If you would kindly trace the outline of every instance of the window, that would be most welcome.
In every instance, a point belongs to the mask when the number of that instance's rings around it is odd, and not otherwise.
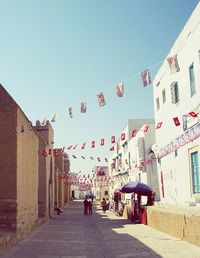
[[[163,105],[166,101],[166,95],[165,88],[162,92],[162,97]]]
[[[159,98],[156,98],[156,106],[158,112],[160,108]]]
[[[178,83],[177,82],[173,82],[171,85],[171,102],[175,104],[179,102],[179,94]]]
[[[196,91],[195,86],[195,82],[194,69],[194,65],[192,64],[189,68],[190,83],[190,88],[191,98],[194,94],[195,96]]]
[[[105,191],[104,194],[107,195],[108,195],[108,191]]]
[[[193,151],[195,152],[190,153],[191,164],[192,176],[192,182],[193,194],[200,193],[200,180],[198,158],[198,151]]]

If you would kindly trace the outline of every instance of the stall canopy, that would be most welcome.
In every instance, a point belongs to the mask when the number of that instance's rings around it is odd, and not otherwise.
[[[120,192],[125,193],[137,193],[137,194],[146,196],[150,195],[153,191],[151,187],[143,183],[136,181],[131,181],[125,184],[125,185],[121,187]]]

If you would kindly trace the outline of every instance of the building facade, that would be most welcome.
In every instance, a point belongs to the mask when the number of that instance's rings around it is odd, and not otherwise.
[[[30,232],[37,223],[38,217],[38,181],[39,177],[38,170],[38,166],[39,162],[38,157],[39,142],[37,134],[30,122],[18,105],[0,84],[0,117],[1,121],[0,134],[1,138],[0,151],[0,173],[1,177],[0,184],[0,227],[17,233],[17,237],[21,238],[24,235]]]
[[[199,42],[200,34],[200,4],[198,4],[170,51],[157,74],[153,83],[154,106],[155,114],[155,121],[157,125],[156,134],[156,142],[157,146],[154,149],[155,155],[159,159],[158,166],[158,170],[160,186],[160,192],[162,192],[161,199],[163,203],[174,204],[197,204],[200,200],[200,176],[199,172],[200,134],[200,119],[199,115],[200,111],[200,50]]]

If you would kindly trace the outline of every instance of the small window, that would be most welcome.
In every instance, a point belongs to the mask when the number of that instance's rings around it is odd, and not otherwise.
[[[191,97],[196,94],[195,82],[194,69],[194,65],[192,64],[189,68],[190,83],[190,89]]]
[[[160,107],[159,98],[156,98],[156,103],[157,111],[159,111]]]
[[[178,83],[177,82],[173,82],[171,85],[171,102],[175,104],[179,102],[179,94]]]
[[[163,105],[166,101],[166,95],[165,88],[162,92],[162,97]]]

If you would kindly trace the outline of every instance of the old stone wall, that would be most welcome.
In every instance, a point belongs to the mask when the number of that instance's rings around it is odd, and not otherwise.
[[[21,128],[17,133],[17,167],[16,171],[17,175],[17,230],[19,234],[26,234],[27,232],[31,232],[32,229],[37,222],[38,218],[38,189],[39,185],[38,170],[38,156],[39,142],[37,134],[23,113],[20,109],[18,109],[17,116],[17,128]]]
[[[193,207],[183,208],[178,206],[172,207],[157,207],[151,206],[147,208],[147,220],[148,226],[150,226],[171,235],[196,245],[200,246],[200,209],[195,207]]]

